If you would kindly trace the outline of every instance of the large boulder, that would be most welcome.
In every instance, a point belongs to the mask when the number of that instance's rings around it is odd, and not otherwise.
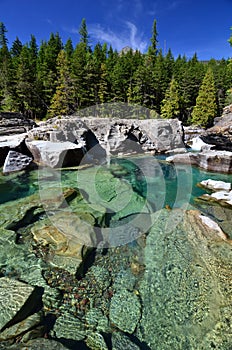
[[[63,117],[59,118],[54,118],[46,122],[41,124],[39,128],[35,128],[28,133],[31,139],[43,140],[55,142],[61,142],[68,141],[83,146],[88,152],[94,148],[99,157],[104,157],[106,153],[110,154],[129,153],[140,153],[145,151],[162,152],[169,151],[173,149],[183,147],[183,131],[181,122],[176,119],[171,120],[153,119],[146,119],[142,120],[128,119],[103,118],[87,117],[79,118],[76,116]]]
[[[132,119],[114,119],[92,118],[84,118],[85,123],[96,136],[101,146],[111,153],[126,153],[150,151],[159,152],[163,152],[178,148],[183,148],[183,132],[181,122],[176,119],[171,120],[153,119],[136,120]]]
[[[206,143],[214,145],[214,149],[219,150],[223,150],[232,151],[232,105],[225,107],[223,110],[222,116],[218,118],[215,118],[215,122],[214,126],[208,129],[204,132],[202,133],[201,138]]]
[[[8,153],[11,150],[15,151],[28,155],[30,155],[25,144],[25,139],[27,136],[26,132],[22,134],[6,136],[0,136],[0,165],[1,167],[4,163]]]
[[[2,277],[0,280],[0,310],[1,312],[0,329],[1,332],[10,327],[24,320],[28,317],[33,313],[38,310],[38,306],[42,307],[42,289],[34,287],[22,282],[6,277]],[[28,328],[32,327],[32,324],[28,324]],[[0,340],[2,335],[0,334]]]
[[[25,169],[31,164],[32,160],[32,158],[18,152],[11,150],[8,154],[5,160],[3,168],[3,174],[8,174],[13,172],[20,171]]]
[[[26,144],[32,155],[33,155],[34,161],[42,165],[48,166],[52,168],[72,166],[76,166],[79,165],[82,158],[84,154],[83,148],[79,145],[67,141],[65,142],[56,142],[36,140],[30,140],[26,140]]]

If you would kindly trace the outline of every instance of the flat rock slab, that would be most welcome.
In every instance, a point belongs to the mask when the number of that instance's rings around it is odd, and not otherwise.
[[[12,150],[10,151],[9,151],[4,163],[3,169],[3,173],[6,174],[14,172],[23,170],[27,168],[29,166],[33,159],[21,153]]]
[[[208,179],[200,182],[200,186],[211,190],[214,191],[222,191],[229,192],[231,189],[231,183],[223,182],[225,181],[220,181],[209,179]]]
[[[199,167],[208,171],[218,172],[225,173],[232,173],[232,152],[226,151],[216,151],[211,150],[197,153],[177,154],[166,158],[166,161],[173,163],[180,164],[187,164]]]
[[[33,293],[36,288],[25,283],[6,277],[2,277],[0,280],[0,312],[1,316],[0,321],[0,327],[1,331],[12,319],[14,319],[17,315],[19,319],[19,312],[23,307]],[[24,317],[20,318],[23,319]]]

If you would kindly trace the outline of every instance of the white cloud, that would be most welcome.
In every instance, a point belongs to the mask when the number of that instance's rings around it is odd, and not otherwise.
[[[106,42],[112,45],[113,48],[119,51],[124,47],[127,46],[131,47],[133,49],[137,49],[144,53],[147,46],[147,42],[142,38],[143,34],[139,34],[136,26],[132,22],[126,21],[125,24],[125,29],[119,33],[115,32],[110,29],[103,28],[100,24],[94,25],[89,25],[89,33],[92,37],[101,42]]]

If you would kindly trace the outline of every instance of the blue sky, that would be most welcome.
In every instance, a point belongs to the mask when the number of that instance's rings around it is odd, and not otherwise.
[[[7,37],[10,45],[17,35],[23,43],[30,41],[30,35],[34,33],[39,45],[42,40],[48,40],[51,32],[59,32],[64,43],[70,37],[75,45],[79,39],[78,31],[82,18],[86,18],[88,30],[93,46],[97,41],[111,43],[114,49],[121,50],[125,45],[145,52],[150,42],[153,20],[157,19],[158,43],[159,47],[164,51],[170,47],[175,58],[178,54],[185,55],[189,58],[196,52],[199,59],[206,60],[212,58],[218,59],[232,57],[232,48],[227,41],[232,33],[232,0],[222,0],[218,1],[206,0],[77,0],[0,0],[0,19],[8,29]]]

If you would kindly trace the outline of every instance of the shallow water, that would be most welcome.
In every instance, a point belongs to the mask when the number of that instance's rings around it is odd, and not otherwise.
[[[63,291],[62,305],[50,306],[49,312],[59,318],[55,328],[57,337],[65,338],[64,342],[75,335],[74,340],[85,340],[88,345],[94,340],[88,340],[88,334],[103,334],[106,341],[119,344],[112,349],[189,350],[230,349],[231,339],[228,335],[228,321],[231,317],[228,298],[232,296],[227,288],[229,255],[231,251],[230,246],[210,242],[194,235],[194,227],[185,235],[185,227],[175,223],[175,217],[169,220],[169,215],[173,210],[162,212],[162,208],[187,208],[191,205],[195,205],[194,199],[206,191],[196,186],[200,181],[211,178],[232,183],[232,175],[228,175],[202,171],[194,167],[168,164],[163,160],[151,156],[112,158],[110,167],[97,165],[87,170],[64,170],[41,169],[27,173],[23,172],[6,176],[0,175],[0,211],[9,202],[16,207],[20,200],[40,191],[40,200],[54,199],[66,188],[76,188],[87,201],[87,206],[78,197],[69,203],[72,212],[79,215],[92,214],[99,220],[98,225],[114,228],[118,221],[123,226],[119,234],[136,235],[134,231],[130,231],[130,225],[133,219],[128,211],[128,202],[130,207],[130,198],[135,199],[132,210],[137,217],[141,203],[143,212],[136,224],[141,228],[147,223],[148,215],[143,206],[156,213],[160,212],[147,238],[142,235],[136,240],[132,240],[108,250],[103,247],[92,255],[84,268],[83,277],[77,279],[64,269],[51,267],[46,259],[46,251],[35,250],[31,253],[31,228],[38,218],[42,224],[49,225],[41,208],[36,210],[33,223],[28,220],[22,222],[22,212],[17,225],[17,218],[11,218],[15,225],[11,226],[19,238],[18,244],[13,247],[10,235],[8,243],[3,236],[0,240],[3,255],[0,256],[1,274],[20,279],[30,284],[49,287],[49,292]],[[101,222],[102,208],[108,205],[108,222]],[[78,348],[76,343],[70,349],[85,348],[84,342]],[[54,208],[47,212],[52,222]],[[166,223],[173,229],[178,226],[173,235]],[[26,203],[27,213],[31,203]],[[104,172],[105,182],[100,180]],[[95,349],[96,344],[87,349]],[[137,200],[142,196],[144,201]],[[83,333],[83,338],[77,338]],[[139,195],[133,197],[134,192]]]

